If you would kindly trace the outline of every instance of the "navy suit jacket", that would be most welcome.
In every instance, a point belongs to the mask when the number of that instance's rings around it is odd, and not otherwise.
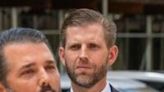
[[[115,89],[115,88],[110,85],[111,89],[111,92],[119,92],[119,91]]]

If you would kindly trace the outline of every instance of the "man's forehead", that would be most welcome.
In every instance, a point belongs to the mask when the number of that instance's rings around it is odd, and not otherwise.
[[[44,49],[42,48],[46,49],[50,49],[48,47],[45,43],[40,43],[26,42],[22,43],[24,42],[12,42],[14,43],[9,43],[4,46],[3,50],[4,52],[8,51],[11,52],[12,50],[16,52],[18,52],[29,51],[29,50],[37,48],[38,49]],[[31,49],[26,49],[29,48]]]
[[[34,62],[45,62],[46,64],[46,61],[54,61],[54,58],[52,54],[48,48],[49,47],[44,46],[44,44],[40,45],[38,44],[37,46],[37,43],[34,47],[34,45],[26,44],[11,44],[7,46],[4,49],[4,56],[7,63],[8,61],[8,65],[9,63],[16,66],[17,67],[19,66],[20,68],[23,64],[24,65]]]
[[[80,39],[88,39],[92,40],[99,39],[103,38],[104,40],[104,34],[101,27],[99,27],[95,25],[91,26],[87,27],[89,28],[79,27],[71,27],[67,29],[66,39],[75,39],[73,40],[77,39],[75,40]]]

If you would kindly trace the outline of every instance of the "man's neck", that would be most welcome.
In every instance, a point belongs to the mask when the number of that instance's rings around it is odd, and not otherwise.
[[[106,78],[103,79],[98,82],[93,86],[89,88],[86,88],[78,85],[74,83],[72,83],[72,88],[73,92],[100,92],[105,88],[106,84]]]

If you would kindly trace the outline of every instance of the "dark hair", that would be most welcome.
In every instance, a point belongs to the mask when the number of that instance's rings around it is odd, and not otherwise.
[[[68,27],[73,26],[79,26],[88,25],[96,23],[102,25],[102,26],[104,30],[103,30],[106,43],[108,47],[114,44],[116,39],[116,31],[117,31],[115,23],[113,21],[109,20],[100,13],[96,11],[89,9],[78,9],[73,11],[72,11],[67,14],[65,19],[62,25],[61,30],[61,34],[60,45],[64,47],[65,47],[66,39],[66,31]]]
[[[24,43],[28,42],[37,43],[44,43],[50,48],[48,41],[43,33],[37,30],[28,28],[12,28],[14,29],[10,29],[5,31],[0,34],[0,81],[6,88],[7,86],[6,78],[8,71],[7,63],[5,61],[4,51],[3,51],[5,46],[8,44],[17,43]]]

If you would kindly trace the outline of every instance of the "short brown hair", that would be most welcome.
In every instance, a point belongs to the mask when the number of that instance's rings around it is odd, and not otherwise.
[[[66,18],[65,18],[61,28],[61,37],[60,42],[61,46],[65,47],[66,39],[66,29],[71,26],[80,26],[88,24],[92,24],[97,23],[101,25],[102,25],[102,26],[104,29],[105,40],[108,47],[114,44],[116,39],[116,33],[117,29],[115,23],[113,21],[109,20],[100,13],[94,10],[88,9],[76,9],[76,10],[69,12],[66,16]]]

